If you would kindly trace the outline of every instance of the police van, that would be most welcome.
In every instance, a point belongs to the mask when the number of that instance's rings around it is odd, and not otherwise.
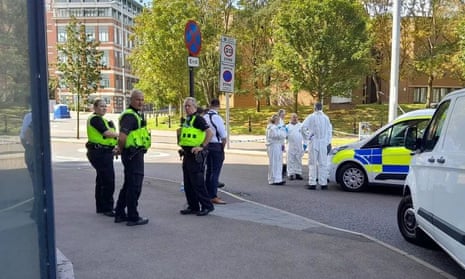
[[[409,112],[400,116],[371,135],[357,142],[333,148],[330,153],[328,159],[330,164],[329,177],[330,182],[335,182],[341,185],[342,189],[352,192],[357,192],[365,190],[368,185],[378,184],[393,185],[399,187],[403,186],[406,177],[408,172],[411,158],[411,151],[404,146],[406,141],[416,141],[416,139],[406,138],[406,134],[407,128],[415,127],[417,131],[421,131],[425,129],[434,112],[434,109],[423,109]]]
[[[465,90],[462,89],[446,95],[437,108],[421,139],[415,143],[406,142],[405,146],[413,151],[413,155],[409,172],[405,182],[403,197],[398,207],[397,218],[399,229],[405,239],[410,242],[418,244],[427,244],[433,240],[440,246],[465,269],[465,220],[464,216],[465,208]],[[406,132],[414,137],[419,131],[415,128],[411,128]]]

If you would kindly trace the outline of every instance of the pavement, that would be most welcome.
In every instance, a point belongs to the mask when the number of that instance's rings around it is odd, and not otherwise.
[[[128,227],[123,224],[115,224],[112,219],[94,212],[93,186],[94,171],[87,162],[54,162],[54,171],[55,222],[58,266],[58,278],[63,279],[77,278],[82,279],[105,278],[120,279],[156,279],[271,278],[390,278],[455,278],[445,272],[398,249],[362,234],[336,228],[275,208],[247,200],[222,190],[222,196],[229,204],[216,206],[214,211],[204,217],[179,215],[179,211],[185,203],[184,193],[179,191],[179,182],[145,176],[139,207],[142,215],[150,218],[150,222],[143,226]],[[233,136],[226,152],[245,154],[252,156],[266,156],[262,136]],[[174,132],[152,131],[156,149],[176,149]],[[61,137],[54,137],[52,131],[52,141],[76,141]]]

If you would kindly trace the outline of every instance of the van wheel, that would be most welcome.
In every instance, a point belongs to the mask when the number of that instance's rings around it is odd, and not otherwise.
[[[402,235],[407,241],[415,244],[426,247],[430,247],[433,241],[419,228],[417,226],[415,215],[413,208],[412,200],[410,195],[405,195],[402,199],[399,204],[397,214],[397,221],[399,229]]]
[[[367,178],[363,169],[355,164],[348,164],[344,165],[338,173],[338,181],[342,187],[344,191],[354,192],[358,192],[362,191],[366,188],[367,182]]]

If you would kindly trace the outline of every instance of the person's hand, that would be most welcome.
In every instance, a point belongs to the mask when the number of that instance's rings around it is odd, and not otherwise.
[[[121,153],[120,148],[119,150],[118,146],[115,146],[113,150],[112,149],[113,154],[116,158],[117,160],[118,158],[118,157]]]
[[[197,154],[203,150],[203,147],[193,147],[191,150],[192,153],[196,155]]]

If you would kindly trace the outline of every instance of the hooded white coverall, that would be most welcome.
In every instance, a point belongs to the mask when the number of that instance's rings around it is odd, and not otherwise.
[[[287,175],[289,176],[298,174],[302,176],[302,158],[304,154],[303,143],[304,145],[304,138],[302,134],[302,123],[298,122],[295,124],[291,123],[287,124],[288,146],[287,151]]]
[[[308,133],[309,146],[308,153],[309,178],[308,183],[310,185],[316,185],[317,178],[320,185],[325,186],[327,185],[328,171],[328,154],[327,148],[332,139],[332,126],[328,117],[321,110],[317,110],[308,116],[304,121],[302,125],[302,133],[304,136]]]
[[[281,127],[275,124],[268,124],[266,132],[266,142],[267,152],[269,160],[268,173],[268,183],[271,184],[275,183],[279,183],[283,181],[282,173],[283,159],[282,144],[286,136],[286,132],[284,127]]]

